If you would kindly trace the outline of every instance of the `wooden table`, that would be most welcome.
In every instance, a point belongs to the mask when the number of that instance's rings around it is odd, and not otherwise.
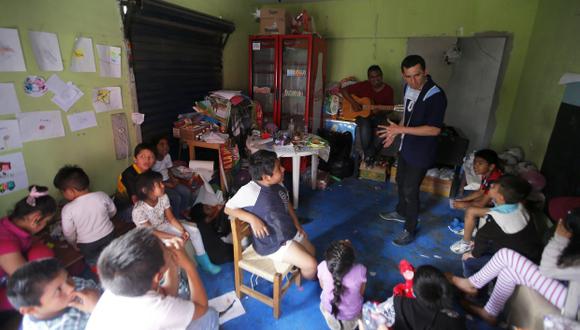
[[[220,149],[223,143],[210,143],[199,140],[181,139],[182,143],[188,144],[189,154],[189,160],[196,160],[195,153],[195,148],[197,147],[216,150],[218,154],[219,163],[218,167],[220,181],[220,185],[221,189],[224,193],[228,190],[227,187],[225,175],[225,172],[223,168],[223,164],[222,157]]]

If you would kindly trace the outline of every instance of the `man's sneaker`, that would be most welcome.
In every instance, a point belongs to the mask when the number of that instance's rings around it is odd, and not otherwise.
[[[402,246],[407,245],[412,242],[413,242],[415,235],[406,230],[403,230],[398,236],[397,238],[393,240],[393,244],[397,246]]]
[[[391,211],[393,212],[383,212],[379,213],[379,217],[384,220],[389,221],[394,221],[404,223],[405,221],[404,217],[401,215],[396,211]]]
[[[462,239],[461,239],[450,246],[450,250],[454,253],[457,254],[463,254],[468,252],[472,250],[474,245],[473,242],[466,242]]]

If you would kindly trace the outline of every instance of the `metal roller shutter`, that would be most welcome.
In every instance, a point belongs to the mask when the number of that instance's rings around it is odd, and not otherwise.
[[[223,49],[229,35],[235,30],[234,23],[162,1],[152,0],[120,1],[122,12],[126,6],[126,12],[123,16],[125,36],[129,43],[129,62],[134,74],[139,112],[145,114],[145,120],[141,127],[142,141],[147,141],[158,135],[170,135],[173,122],[180,113],[191,112],[194,100],[202,99],[210,91],[222,88],[222,59]]]

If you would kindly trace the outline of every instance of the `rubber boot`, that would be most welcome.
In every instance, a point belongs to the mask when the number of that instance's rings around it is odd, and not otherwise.
[[[219,273],[221,271],[221,267],[218,266],[213,264],[210,260],[207,254],[202,254],[204,255],[196,255],[195,257],[196,261],[201,268],[205,271],[209,273],[214,275]]]

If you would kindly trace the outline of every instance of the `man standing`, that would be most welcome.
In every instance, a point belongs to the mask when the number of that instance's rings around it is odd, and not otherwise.
[[[359,82],[341,89],[341,93],[346,101],[350,103],[354,112],[359,113],[363,110],[363,106],[354,99],[352,95],[362,98],[368,98],[375,105],[391,106],[394,104],[393,99],[393,89],[387,84],[383,82],[383,74],[381,68],[377,65],[371,65],[367,71],[367,80]],[[364,154],[366,163],[372,163],[376,153],[380,147],[380,140],[376,140],[375,130],[379,123],[386,123],[386,112],[374,112],[369,117],[356,116],[356,122],[358,127],[361,144]]]
[[[399,246],[410,244],[414,239],[418,219],[419,205],[419,187],[427,171],[434,163],[436,154],[437,138],[442,128],[447,101],[444,91],[433,82],[427,72],[424,59],[418,55],[409,55],[402,61],[401,68],[403,78],[406,83],[404,90],[404,102],[405,110],[403,119],[398,125],[390,121],[388,126],[379,125],[379,136],[385,139],[383,143],[386,148],[391,145],[397,135],[401,135],[400,153],[398,159],[397,176],[396,176],[399,198],[396,211],[379,214],[382,219],[392,221],[405,222],[404,229],[392,243]]]

